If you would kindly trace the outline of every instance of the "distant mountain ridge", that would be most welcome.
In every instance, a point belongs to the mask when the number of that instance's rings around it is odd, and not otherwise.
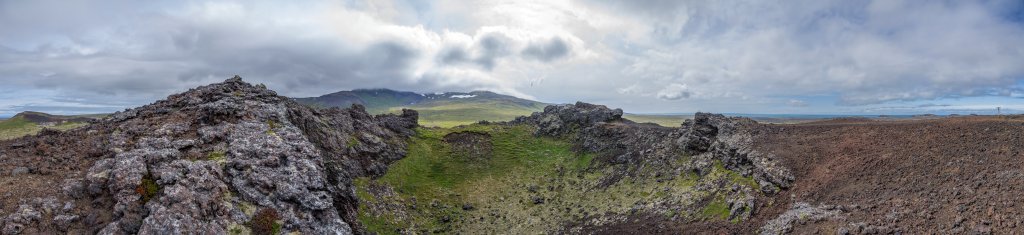
[[[487,91],[457,92],[444,92],[425,94],[387,89],[355,89],[357,90],[335,92],[317,97],[299,98],[294,98],[297,102],[318,107],[335,107],[346,108],[354,104],[364,105],[369,113],[378,114],[399,112],[404,108],[414,109],[420,112],[421,124],[429,126],[452,126],[471,123],[483,120],[490,121],[509,121],[518,116],[522,116],[543,110],[547,103],[540,102]]]
[[[402,91],[398,91],[387,89],[357,89],[355,90],[335,92],[317,97],[299,98],[293,98],[298,102],[309,105],[324,107],[338,107],[345,108],[355,104],[359,104],[365,106],[371,113],[386,112],[389,108],[410,105],[417,103],[425,97],[417,93]]]
[[[96,119],[103,115],[57,115],[39,112],[29,111],[25,111],[15,115],[10,119],[15,119],[22,118],[30,122],[42,125],[49,124],[58,124],[64,122],[88,122]]]
[[[26,111],[17,114],[11,118],[5,119],[0,119],[0,140],[16,138],[28,135],[36,134],[44,128],[49,128],[61,130],[71,129],[83,126],[90,122],[105,116],[100,114],[84,115],[73,115],[69,116],[63,115],[56,115],[39,112]]]

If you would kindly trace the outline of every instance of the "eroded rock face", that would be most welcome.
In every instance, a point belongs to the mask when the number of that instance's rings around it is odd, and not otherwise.
[[[46,143],[66,141],[52,136],[87,136],[100,140],[86,151],[92,158],[77,159],[84,165],[77,173],[71,166],[63,185],[54,186],[62,193],[58,199],[81,208],[69,213],[33,213],[43,207],[26,203],[24,209],[8,215],[3,227],[5,234],[31,229],[46,231],[54,224],[67,230],[113,234],[193,233],[218,234],[248,230],[247,223],[261,210],[270,208],[279,216],[280,232],[299,232],[309,234],[349,234],[360,230],[355,224],[357,203],[351,185],[351,178],[384,173],[387,164],[405,156],[405,141],[412,133],[417,121],[416,111],[407,110],[401,115],[370,116],[362,108],[317,110],[300,105],[263,87],[245,83],[237,76],[222,83],[199,87],[149,105],[117,113],[84,129],[73,130],[66,133],[46,133],[14,142],[22,143],[19,148],[35,149],[16,156],[29,158],[42,150],[63,156],[67,150],[49,148]]]
[[[688,120],[679,128],[668,128],[655,125],[639,124],[621,118],[622,111],[609,109],[605,106],[579,103],[572,105],[548,106],[544,112],[535,113],[530,116],[517,119],[513,122],[537,125],[536,135],[571,138],[577,150],[599,154],[598,162],[614,169],[602,179],[601,185],[611,185],[630,177],[669,179],[692,171],[700,175],[711,173],[717,161],[726,169],[755,180],[761,193],[772,194],[790,186],[793,177],[789,170],[779,166],[770,154],[764,154],[753,150],[751,137],[757,129],[756,122],[747,118],[726,117],[722,115],[703,113],[697,113],[694,119]],[[726,182],[723,184],[698,184],[696,189],[714,194],[723,195],[730,211],[729,219],[737,218],[746,219],[757,206],[751,192],[757,190],[749,185],[737,185]]]
[[[743,176],[751,176],[758,181],[762,191],[769,194],[776,193],[781,189],[790,187],[794,177],[790,171],[782,166],[769,154],[759,152],[753,149],[752,136],[754,134],[756,122],[748,118],[728,117],[720,114],[696,113],[694,119],[685,121],[680,129],[675,130],[681,135],[676,140],[676,144],[681,147],[687,152],[699,158],[719,160],[729,169],[740,172]]]

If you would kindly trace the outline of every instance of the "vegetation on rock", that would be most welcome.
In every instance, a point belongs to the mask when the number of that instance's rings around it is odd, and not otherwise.
[[[265,208],[260,210],[254,215],[252,219],[249,223],[251,231],[254,235],[275,235],[280,233],[282,226],[279,220],[281,220],[280,216],[276,210],[272,208]]]
[[[156,182],[151,176],[147,174],[148,175],[144,175],[140,183],[136,188],[136,193],[140,195],[142,200],[140,201],[144,204],[150,200],[155,198],[160,189],[159,185]]]

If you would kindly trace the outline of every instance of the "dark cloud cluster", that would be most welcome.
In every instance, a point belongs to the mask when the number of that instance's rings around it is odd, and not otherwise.
[[[545,42],[537,42],[529,44],[522,52],[525,57],[547,62],[566,57],[570,53],[570,48],[567,43],[560,38],[553,38]]]
[[[489,70],[493,69],[496,65],[498,60],[512,54],[512,46],[510,45],[514,40],[500,33],[489,33],[481,36],[474,44],[469,47],[462,47],[462,45],[446,49],[446,52],[442,54],[441,62],[449,65],[472,64],[476,65],[484,69]]]
[[[565,40],[555,37],[546,40],[524,43],[511,38],[501,33],[488,33],[483,35],[470,47],[461,47],[455,46],[447,48],[440,54],[439,61],[446,65],[459,65],[470,64],[478,66],[486,70],[491,70],[497,65],[498,61],[504,58],[521,55],[523,59],[532,60],[548,63],[568,57],[570,55],[572,48]]]

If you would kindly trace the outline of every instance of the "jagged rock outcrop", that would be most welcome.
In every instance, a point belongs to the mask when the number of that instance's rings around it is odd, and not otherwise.
[[[670,178],[690,171],[702,175],[710,173],[716,161],[721,163],[726,169],[754,179],[762,193],[773,194],[784,188],[788,188],[794,179],[790,172],[776,163],[773,156],[753,150],[751,137],[757,129],[756,122],[747,118],[726,117],[722,115],[703,113],[696,113],[694,119],[688,120],[679,128],[670,128],[654,125],[638,124],[622,118],[622,111],[618,109],[613,110],[603,106],[579,102],[572,105],[548,106],[545,111],[516,119],[513,123],[531,124],[537,127],[535,135],[571,138],[578,150],[599,154],[598,161],[616,169],[602,179],[602,185],[610,185],[629,177]],[[750,191],[755,189],[716,184],[696,185],[699,190],[723,195],[730,208],[730,218],[747,218],[756,206]]]
[[[721,160],[727,169],[739,171],[742,175],[754,177],[766,193],[775,193],[781,188],[788,188],[793,180],[792,174],[786,169],[777,165],[770,154],[764,154],[752,149],[751,137],[756,128],[757,123],[749,118],[729,117],[720,114],[696,113],[694,119],[686,120],[680,128],[668,128],[652,125],[637,124],[622,118],[622,109],[610,109],[605,106],[578,102],[573,105],[548,106],[544,112],[537,112],[528,117],[517,118],[513,123],[525,123],[537,126],[536,135],[553,136],[561,136],[578,131],[575,141],[580,150],[606,154],[608,162],[613,164],[636,163],[655,160],[662,161],[682,155],[690,155],[697,159],[710,160],[695,164],[695,170],[701,171],[712,164],[708,161]]]
[[[516,123],[531,124],[537,126],[536,135],[557,136],[562,136],[570,133],[574,130],[584,129],[597,123],[609,122],[622,120],[623,111],[620,109],[610,109],[602,105],[597,105],[580,102],[575,103],[577,104],[555,105],[546,106],[543,112],[536,112],[529,116],[518,117],[511,123]]]
[[[45,133],[8,142],[0,150],[5,156],[1,161],[25,167],[42,180],[58,180],[64,184],[46,188],[29,188],[22,198],[50,194],[70,208],[63,211],[50,210],[44,203],[22,202],[17,211],[5,211],[3,234],[32,233],[172,234],[187,233],[218,234],[247,231],[257,226],[266,226],[267,231],[319,234],[346,234],[358,232],[355,209],[358,205],[351,187],[351,178],[384,173],[387,164],[405,156],[405,141],[412,133],[417,121],[417,112],[408,109],[400,115],[371,116],[359,106],[348,109],[314,109],[301,105],[262,86],[245,83],[237,76],[224,82],[196,88],[149,105],[116,113],[87,127],[64,132]],[[249,223],[263,219],[254,216],[274,215],[273,224]],[[40,160],[43,156],[69,160],[62,162]],[[274,213],[255,213],[266,210]]]
[[[774,157],[769,154],[759,152],[753,149],[752,136],[757,123],[749,118],[729,117],[720,114],[696,113],[694,119],[686,120],[677,131],[682,134],[675,142],[688,152],[700,158],[718,160],[722,161],[726,168],[732,170],[740,172],[743,176],[752,176],[759,184],[765,193],[774,193],[783,188],[788,188],[794,179],[792,173],[775,161]]]

